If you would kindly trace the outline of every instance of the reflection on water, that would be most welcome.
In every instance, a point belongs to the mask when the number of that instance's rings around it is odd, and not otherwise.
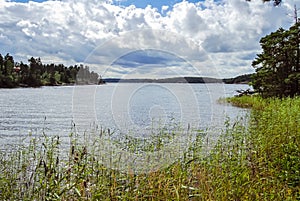
[[[191,127],[202,128],[222,126],[224,121],[224,116],[234,117],[243,113],[245,109],[237,108],[227,105],[217,103],[216,100],[221,97],[234,95],[236,89],[246,89],[250,86],[243,85],[201,84],[157,84],[151,83],[137,84],[124,83],[120,84],[110,84],[98,86],[75,86],[9,89],[0,89],[0,144],[14,144],[30,133],[34,135],[40,135],[43,131],[48,135],[59,135],[63,138],[68,138],[68,134],[74,129],[74,123],[77,132],[80,134],[89,129],[95,124],[100,125],[104,128],[109,128],[121,134],[130,131],[142,135],[143,131],[157,126],[162,126],[171,124],[175,122],[182,125],[183,128]]]

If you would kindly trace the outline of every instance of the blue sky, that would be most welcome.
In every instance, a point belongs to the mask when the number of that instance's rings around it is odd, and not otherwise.
[[[140,8],[144,8],[148,5],[150,5],[159,9],[160,10],[162,6],[167,6],[171,7],[177,3],[181,2],[182,0],[148,0],[122,0],[118,1],[115,1],[116,4],[119,3],[122,5],[127,6],[131,5],[135,5],[135,6]],[[196,0],[189,0],[188,2],[194,3],[199,2]]]
[[[151,6],[159,9],[160,10],[162,6],[167,6],[171,7],[177,3],[181,2],[183,0],[153,0],[155,1],[147,0],[114,0],[114,4],[119,5],[125,6],[134,5],[139,8],[144,8],[148,5],[152,5]],[[10,1],[16,2],[20,2],[25,3],[30,1],[27,0],[12,0]],[[187,2],[195,3],[199,2],[199,0],[190,0]],[[31,1],[38,2],[43,2],[48,0],[33,0]]]
[[[66,65],[83,64],[88,65],[100,74],[107,73],[106,77],[121,77],[125,74],[130,74],[135,77],[168,76],[177,75],[188,76],[197,75],[225,78],[254,72],[251,64],[256,55],[262,52],[259,43],[260,38],[282,27],[287,28],[293,23],[293,18],[287,14],[293,14],[294,3],[300,8],[299,0],[285,0],[280,6],[275,7],[270,3],[264,3],[259,0],[249,2],[245,0],[204,0],[200,1],[192,0],[188,1],[172,0],[112,0],[105,1],[97,0],[72,0],[50,1],[36,0],[32,1],[22,0],[0,0],[0,51],[2,55],[8,53],[14,56],[15,61],[27,62],[30,57],[41,57],[43,63],[62,63]],[[149,3],[153,7],[146,7]],[[168,6],[167,10],[161,7]],[[130,7],[133,3],[135,7]]]

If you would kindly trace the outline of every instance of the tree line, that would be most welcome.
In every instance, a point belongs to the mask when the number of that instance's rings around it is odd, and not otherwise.
[[[255,91],[262,95],[264,97],[294,97],[300,95],[300,23],[297,19],[295,23],[287,30],[280,28],[276,31],[260,39],[260,43],[262,48],[262,53],[258,54],[252,64],[255,69],[256,73],[252,77],[252,85]]]
[[[36,58],[32,57],[28,60],[29,64],[25,64],[22,62],[15,62],[13,57],[8,53],[4,56],[0,55],[0,87],[2,88],[27,87],[53,86],[71,84],[98,84],[102,82],[99,78],[100,76],[96,73],[90,71],[88,66],[78,65],[70,66],[68,67],[62,64],[43,64],[40,58]]]

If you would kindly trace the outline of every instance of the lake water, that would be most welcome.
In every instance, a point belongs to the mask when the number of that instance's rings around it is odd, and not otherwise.
[[[199,84],[172,84],[138,83],[109,83],[109,84],[97,86],[68,86],[33,88],[0,89],[0,145],[10,146],[19,142],[30,133],[33,135],[40,135],[44,132],[48,135],[57,135],[67,139],[70,132],[75,131],[80,135],[86,131],[97,125],[103,128],[108,128],[119,135],[129,132],[134,133],[134,135],[142,136],[147,134],[147,130],[159,127],[166,127],[179,124],[184,128],[188,128],[205,129],[211,127],[222,127],[227,116],[233,119],[237,116],[245,115],[245,109],[233,107],[227,104],[221,104],[217,103],[217,99],[234,95],[236,90],[249,88],[248,85]]]

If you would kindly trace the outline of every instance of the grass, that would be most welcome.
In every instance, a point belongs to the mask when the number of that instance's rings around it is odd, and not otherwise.
[[[0,151],[0,200],[300,200],[300,112],[300,98],[288,99],[262,99],[258,97],[237,97],[227,100],[234,104],[253,108],[250,116],[245,125],[245,119],[238,119],[232,124],[227,122],[224,130],[217,144],[209,156],[202,157],[201,150],[203,143],[203,132],[199,132],[199,136],[192,147],[188,150],[185,157],[179,159],[167,167],[150,172],[137,174],[129,169],[125,172],[112,169],[102,164],[94,148],[101,140],[100,136],[110,135],[110,131],[101,129],[97,130],[93,133],[95,140],[83,142],[79,142],[76,133],[71,134],[67,152],[61,149],[62,140],[58,137],[44,136],[37,138],[30,138],[30,142],[10,152]],[[142,149],[155,150],[165,139],[169,140],[171,131],[165,130],[162,135],[162,140],[156,135],[152,142],[143,147],[136,139],[126,138],[125,148],[131,150]]]

